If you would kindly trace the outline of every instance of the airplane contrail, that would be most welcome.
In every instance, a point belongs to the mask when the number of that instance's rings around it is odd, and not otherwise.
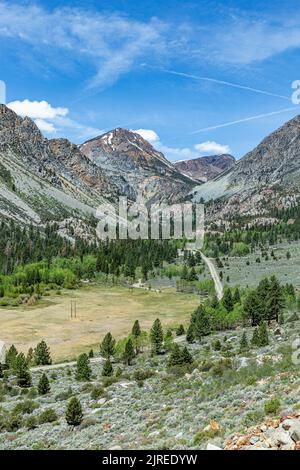
[[[296,106],[293,106],[295,107],[283,109],[276,111],[268,113],[253,116],[221,124],[204,128],[199,129],[190,133],[189,135],[193,135],[199,133],[217,129],[241,123],[246,122],[253,120],[271,116],[294,110],[295,110]]]
[[[159,69],[162,71],[169,74],[180,76],[193,79],[196,80],[202,81],[206,81],[235,88],[236,88],[269,96],[270,96],[287,100],[291,100],[291,98],[287,96],[283,95],[276,94],[268,91],[255,88],[234,83],[222,80],[206,77],[198,76],[181,72],[165,69]]]

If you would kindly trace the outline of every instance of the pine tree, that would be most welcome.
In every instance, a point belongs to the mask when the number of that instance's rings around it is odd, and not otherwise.
[[[209,335],[211,331],[210,320],[209,316],[204,306],[200,305],[196,311],[195,323],[194,328],[194,334],[196,339],[200,341],[203,337]]]
[[[45,341],[43,340],[36,346],[34,354],[34,361],[36,365],[49,365],[53,362],[52,361],[50,353],[50,350]]]
[[[251,344],[254,346],[259,346],[260,340],[258,328],[255,328],[253,334],[251,341]]]
[[[183,362],[186,364],[191,364],[193,362],[193,358],[188,349],[186,348],[188,347],[184,347],[182,352]]]
[[[17,378],[17,382],[20,387],[25,388],[30,387],[32,383],[32,381],[30,373],[28,369],[28,365],[24,354],[23,353],[19,353],[15,359],[13,368]]]
[[[234,292],[233,299],[234,304],[240,303],[241,301],[240,292],[238,287],[237,286]]]
[[[217,309],[219,305],[219,303],[218,298],[216,294],[214,294],[211,301],[211,306],[213,309]]]
[[[43,373],[38,383],[38,392],[40,395],[44,395],[50,392],[50,386],[48,378],[46,374],[44,373]]]
[[[185,330],[183,325],[181,324],[176,330],[176,335],[179,336],[183,335],[185,334]]]
[[[112,376],[114,371],[113,372],[113,367],[109,359],[108,359],[104,362],[102,370],[102,376],[107,377]]]
[[[246,332],[244,332],[241,339],[240,344],[240,352],[243,352],[247,350],[248,348],[248,342],[246,334]]]
[[[82,422],[83,416],[82,407],[77,397],[73,397],[69,402],[66,412],[65,417],[68,424],[74,426],[78,425]]]
[[[125,349],[123,354],[123,358],[124,364],[128,365],[129,367],[132,363],[132,361],[135,356],[135,353],[133,345],[131,338],[129,338],[126,343],[125,345]]]
[[[231,312],[233,310],[234,304],[232,296],[231,289],[228,287],[227,286],[224,290],[222,301],[223,306],[226,308],[227,312]]]
[[[259,346],[262,347],[269,345],[269,341],[268,334],[267,326],[265,322],[262,322],[259,327],[258,334],[259,332]]]
[[[249,292],[244,302],[244,309],[246,317],[250,318],[252,326],[256,326],[260,324],[264,317],[264,305],[260,297],[257,293],[256,291],[253,291]]]
[[[284,315],[282,311],[279,315],[278,322],[281,326],[282,325],[284,324]]]
[[[78,357],[77,364],[76,376],[76,380],[81,381],[89,381],[91,378],[91,374],[92,372],[89,363],[89,359],[87,355],[88,354],[83,353]]]
[[[140,348],[141,330],[140,325],[138,320],[136,320],[133,326],[132,331],[132,335],[135,348],[135,351],[136,355],[140,352]]]
[[[267,298],[266,303],[266,315],[265,319],[268,321],[274,319],[278,322],[280,314],[282,313],[284,304],[282,292],[282,288],[279,282],[275,276],[272,276],[270,280],[269,289]]]
[[[90,349],[89,354],[88,353],[89,358],[94,358],[94,353],[93,349]]]
[[[18,352],[15,346],[13,344],[9,349],[6,354],[6,363],[9,368],[12,369],[14,366],[15,361],[18,354]]]
[[[169,357],[168,364],[169,367],[175,366],[182,365],[183,361],[182,353],[181,349],[178,344],[175,343],[174,346],[173,346]]]
[[[154,354],[158,354],[161,352],[163,343],[163,331],[161,323],[159,319],[156,319],[154,322],[150,332],[150,338],[152,346],[152,353]]]
[[[27,354],[26,359],[27,362],[29,366],[34,362],[34,353],[33,348],[30,347]]]
[[[112,336],[110,332],[106,334],[101,344],[100,349],[100,353],[105,359],[109,359],[114,355],[115,351],[115,346],[116,342],[114,338]]]

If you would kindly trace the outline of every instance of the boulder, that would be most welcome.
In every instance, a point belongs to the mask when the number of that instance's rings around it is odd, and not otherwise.
[[[293,450],[294,448],[294,443],[290,436],[288,432],[285,431],[281,428],[274,428],[276,429],[270,428],[272,429],[268,429],[265,433],[265,438],[266,436],[265,442],[269,447],[274,448],[280,448],[283,450]]]
[[[298,421],[294,421],[294,422],[290,428],[289,430],[289,434],[293,441],[296,442],[300,441],[300,422]]]

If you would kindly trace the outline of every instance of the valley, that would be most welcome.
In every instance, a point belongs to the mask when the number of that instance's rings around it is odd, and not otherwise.
[[[106,285],[92,285],[73,290],[63,290],[58,297],[53,293],[46,297],[34,307],[0,308],[1,326],[1,339],[7,344],[14,344],[18,349],[26,354],[29,348],[34,346],[43,338],[51,349],[54,362],[75,359],[81,352],[88,352],[92,348],[98,349],[101,340],[108,330],[117,338],[121,339],[125,336],[135,320],[139,319],[148,331],[154,320],[159,316],[165,328],[177,326],[181,323],[187,324],[191,313],[199,303],[199,296],[192,294],[176,293],[176,289],[165,289],[159,292],[140,289],[131,289],[122,286]],[[76,318],[71,318],[71,300],[76,300]]]

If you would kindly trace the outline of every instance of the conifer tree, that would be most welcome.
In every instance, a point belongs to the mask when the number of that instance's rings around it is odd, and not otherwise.
[[[195,341],[194,328],[194,326],[191,322],[187,330],[186,338],[187,342],[191,344],[192,343]]]
[[[240,352],[243,352],[247,350],[248,348],[248,342],[246,334],[246,332],[244,332],[241,339],[240,344]]]
[[[176,330],[176,335],[179,336],[183,335],[185,334],[185,330],[183,325],[181,323],[178,328]]]
[[[213,309],[217,309],[219,305],[219,303],[218,298],[216,294],[214,294],[211,301],[211,306]]]
[[[183,361],[182,352],[178,344],[175,343],[173,346],[169,357],[168,364],[169,367],[174,366],[182,365]]]
[[[108,359],[104,362],[102,370],[102,376],[107,377],[112,376],[113,374],[113,367],[110,360]]]
[[[260,297],[255,290],[253,290],[248,293],[244,302],[244,309],[246,317],[250,318],[252,326],[256,326],[260,324],[264,317],[264,306],[262,301]]]
[[[251,344],[254,346],[259,346],[260,341],[258,328],[255,328],[253,332],[253,335],[251,340]]]
[[[32,383],[32,381],[30,373],[28,369],[28,365],[24,354],[23,353],[19,353],[15,359],[13,368],[17,378],[17,382],[20,387],[25,388],[30,387]]]
[[[82,407],[77,397],[72,397],[68,404],[65,416],[66,420],[69,425],[75,426],[79,425],[82,421],[83,417]]]
[[[227,312],[231,312],[232,311],[234,306],[234,302],[232,296],[231,289],[228,287],[227,286],[224,290],[222,301],[223,306],[226,308]]]
[[[161,352],[163,343],[163,331],[161,323],[159,319],[156,319],[154,322],[150,332],[150,338],[152,346],[152,353],[154,354],[158,354]]]
[[[125,349],[123,354],[123,358],[124,364],[128,365],[129,367],[132,363],[132,361],[135,356],[135,353],[133,344],[131,338],[129,338],[126,343],[125,345]]]
[[[240,292],[238,287],[237,286],[234,292],[233,299],[234,304],[240,303],[241,301]]]
[[[13,344],[8,350],[6,354],[6,362],[7,366],[11,369],[14,367],[14,363],[18,354],[18,352],[15,346]]]
[[[193,358],[190,352],[189,351],[186,346],[183,349],[182,354],[183,362],[186,364],[191,364],[193,362]]]
[[[89,363],[89,359],[87,355],[88,354],[82,353],[78,358],[77,363],[76,376],[76,380],[81,381],[90,381],[92,372]]]
[[[43,339],[36,347],[34,353],[34,361],[36,365],[49,365],[53,362],[52,361],[50,353],[50,350],[45,341]]]
[[[29,366],[34,362],[34,353],[33,348],[30,347],[27,354],[26,359],[27,362]]]
[[[269,343],[268,333],[267,326],[265,322],[262,322],[259,327],[259,332],[258,330],[259,336],[259,346],[262,347],[267,346]]]
[[[112,336],[110,332],[106,334],[100,346],[100,352],[101,356],[105,358],[105,359],[109,359],[114,355],[115,351],[115,346],[116,342],[114,338]]]
[[[89,358],[94,358],[94,353],[93,349],[90,349],[89,354],[88,353]]]
[[[48,378],[46,374],[44,373],[43,373],[38,383],[38,392],[40,395],[44,395],[50,392],[50,386]]]
[[[278,280],[275,276],[272,276],[270,280],[268,294],[266,301],[266,320],[269,321],[274,319],[278,322],[280,314],[282,313],[284,304],[282,292],[282,288]]]
[[[203,337],[209,335],[211,331],[210,320],[210,319],[205,307],[201,304],[196,311],[195,323],[194,328],[194,334],[196,339],[200,341]]]
[[[137,319],[134,323],[132,330],[132,334],[135,350],[136,356],[140,351],[140,346],[141,334],[141,330],[140,325],[138,320]]]

